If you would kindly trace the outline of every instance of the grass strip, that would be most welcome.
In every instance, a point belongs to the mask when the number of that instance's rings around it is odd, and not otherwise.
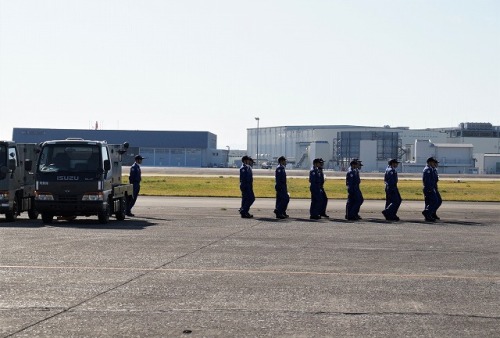
[[[222,176],[204,177],[188,176],[184,177],[176,176],[148,176],[143,178],[141,186],[141,195],[158,196],[212,197],[241,197],[238,178]],[[441,180],[439,184],[439,190],[444,200],[451,201],[500,202],[500,181],[478,181],[474,180],[466,181],[455,181]],[[376,179],[362,180],[361,189],[365,199],[376,200],[385,200],[384,183],[382,177],[380,180]],[[403,200],[423,200],[422,185],[421,180],[400,180],[398,186]],[[274,178],[254,177],[254,191],[257,198],[275,198]],[[288,189],[292,198],[310,198],[308,178],[288,178]],[[327,179],[325,183],[325,190],[329,198],[336,199],[346,198],[345,181],[340,179]],[[125,176],[123,182],[128,182],[128,178]]]

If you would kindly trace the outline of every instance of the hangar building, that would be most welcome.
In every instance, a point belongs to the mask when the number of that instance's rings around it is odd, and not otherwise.
[[[320,157],[325,160],[325,168],[336,170],[346,170],[351,159],[356,158],[362,159],[364,165],[363,170],[370,171],[384,171],[390,158],[396,158],[404,163],[413,164],[407,166],[409,171],[425,165],[423,153],[441,157],[440,166],[444,172],[453,173],[470,173],[478,171],[474,162],[479,158],[479,153],[500,153],[500,127],[493,126],[489,123],[462,123],[456,128],[412,129],[405,127],[376,127],[341,125],[289,126],[247,128],[247,141],[248,153],[261,164],[275,161],[280,156],[284,155],[295,168],[305,169],[310,167],[313,159]],[[417,147],[418,141],[424,141],[428,144],[421,143],[419,155]],[[445,146],[451,143],[455,146]],[[406,168],[402,167],[403,173]]]
[[[217,149],[217,135],[204,131],[152,131],[130,130],[56,129],[30,128],[13,128],[13,140],[20,143],[37,143],[49,140],[72,138],[80,138],[94,140],[105,140],[111,144],[118,144],[129,141],[130,147],[123,164],[131,164],[135,155],[139,153],[146,158],[142,164],[146,166],[202,167],[218,166],[227,162],[227,151]]]

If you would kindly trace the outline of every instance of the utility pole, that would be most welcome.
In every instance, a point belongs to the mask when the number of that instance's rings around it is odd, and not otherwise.
[[[259,117],[255,117],[255,119],[257,122],[257,130],[256,147],[257,152],[256,157],[256,161],[257,167],[258,169],[259,163],[259,125],[260,119]]]

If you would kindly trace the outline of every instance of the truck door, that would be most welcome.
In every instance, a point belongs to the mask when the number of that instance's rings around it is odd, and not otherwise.
[[[23,181],[23,174],[20,169],[19,171],[19,161],[18,157],[17,148],[15,145],[11,145],[8,149],[8,165],[9,169],[11,172],[11,177],[15,180],[17,184],[16,186],[18,186],[22,185]]]
[[[101,163],[101,167],[104,168],[104,185],[103,190],[111,190],[112,186],[112,167],[111,170],[106,170],[105,166]],[[105,163],[105,162],[110,160],[109,154],[108,152],[108,148],[106,145],[102,145],[101,149],[102,157],[102,162]],[[112,162],[110,166],[113,166]]]

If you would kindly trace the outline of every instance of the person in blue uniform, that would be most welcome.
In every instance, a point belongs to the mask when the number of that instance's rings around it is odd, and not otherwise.
[[[348,196],[346,206],[346,214],[345,218],[348,220],[360,220],[361,218],[359,214],[360,208],[364,201],[363,195],[360,189],[360,179],[359,170],[363,165],[360,160],[354,159],[350,162],[350,166],[346,174],[346,185]]]
[[[399,219],[397,213],[402,201],[402,199],[397,186],[398,181],[398,177],[396,169],[400,162],[396,159],[392,159],[388,162],[388,166],[386,169],[384,179],[385,186],[386,200],[385,208],[382,212],[386,220],[398,221]]]
[[[290,198],[288,193],[287,186],[286,168],[287,160],[284,156],[278,157],[278,165],[275,172],[275,181],[276,199],[276,203],[274,213],[276,214],[276,218],[281,219],[288,218],[289,216],[286,212],[289,202]]]
[[[423,184],[423,188],[425,207],[424,211],[422,211],[426,221],[433,222],[440,219],[436,213],[438,209],[442,203],[442,199],[438,189],[438,183],[439,179],[437,170],[437,166],[439,162],[433,157],[427,158],[427,164],[423,171],[423,177],[422,175]]]
[[[126,215],[131,217],[136,216],[132,213],[132,209],[136,202],[140,191],[141,175],[141,170],[140,166],[145,158],[140,155],[135,156],[135,160],[134,164],[130,168],[129,183],[133,185],[133,193],[128,202],[126,211]]]
[[[313,166],[310,171],[309,176],[310,188],[311,196],[310,215],[310,219],[321,219],[322,216],[326,218],[330,217],[326,214],[326,211],[328,200],[327,196],[324,190],[324,180],[323,167],[324,161],[321,157],[313,160]]]
[[[252,158],[246,155],[242,157],[242,165],[240,168],[240,188],[242,195],[241,207],[239,211],[242,218],[251,218],[254,216],[249,213],[250,208],[255,200],[255,196],[253,190],[253,179],[252,166],[254,162]]]

